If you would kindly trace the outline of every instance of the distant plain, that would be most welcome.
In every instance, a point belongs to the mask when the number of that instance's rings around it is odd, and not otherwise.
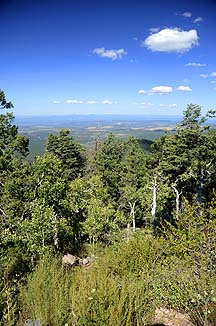
[[[68,116],[18,116],[15,121],[19,128],[19,132],[29,138],[29,148],[30,150],[29,159],[33,159],[36,155],[40,155],[44,152],[46,140],[49,134],[57,134],[60,129],[69,129],[71,132],[71,136],[82,144],[87,147],[92,147],[96,139],[104,140],[109,133],[113,133],[120,138],[125,138],[131,135],[137,138],[152,141],[159,138],[167,132],[171,132],[175,131],[176,124],[181,120],[181,117],[175,116],[137,115],[72,115]]]

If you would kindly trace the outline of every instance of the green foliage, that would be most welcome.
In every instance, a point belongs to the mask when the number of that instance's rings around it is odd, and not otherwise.
[[[119,216],[124,215],[124,221],[123,226],[134,224],[133,225],[134,230],[137,221],[142,221],[143,212],[141,212],[141,206],[143,194],[144,178],[146,174],[146,156],[141,148],[139,143],[135,138],[131,137],[123,141],[115,138],[113,134],[110,134],[102,144],[97,145],[93,158],[95,158],[91,165],[92,173],[99,175],[104,187],[107,191],[110,197],[111,203]]]
[[[7,102],[4,92],[1,90],[0,91],[0,109],[9,109],[13,108],[13,104],[11,102]]]
[[[32,258],[37,259],[44,256],[46,254],[53,252],[54,244],[53,245],[55,233],[57,232],[59,222],[56,217],[54,211],[51,207],[47,206],[44,201],[37,200],[32,204],[31,211],[31,219],[25,219],[20,225],[19,231],[21,239],[23,239],[23,244],[25,247],[26,253],[32,256]]]
[[[215,305],[216,263],[215,256],[216,244],[215,195],[216,181],[215,177],[216,159],[215,152],[216,132],[203,124],[216,113],[210,110],[205,117],[201,116],[201,107],[191,104],[187,108],[175,134],[164,136],[153,144],[151,154],[144,153],[138,141],[132,137],[125,140],[118,139],[111,134],[101,143],[97,142],[87,167],[84,148],[71,137],[68,130],[61,130],[58,135],[50,135],[47,142],[46,153],[30,162],[23,160],[28,152],[28,140],[18,134],[18,129],[13,123],[13,114],[7,112],[0,115],[0,320],[3,325],[14,325],[23,324],[26,319],[38,319],[45,325],[144,325],[151,320],[155,307],[164,306],[188,312],[196,325],[205,325],[214,319],[216,309]],[[70,270],[62,267],[58,257],[64,253],[80,254],[87,247],[90,251],[98,255],[89,270],[76,267]],[[4,93],[0,90],[0,109],[4,112],[12,107],[12,103],[6,101]],[[156,233],[147,227],[149,220],[158,228]]]
[[[86,270],[78,267],[73,270],[66,270],[55,261],[44,260],[29,278],[27,286],[22,289],[22,315],[24,319],[40,319],[44,325],[84,325],[89,324],[94,325],[132,325],[144,325],[151,321],[155,308],[161,306],[187,312],[196,325],[207,325],[207,321],[211,319],[216,310],[214,305],[216,277],[214,257],[212,254],[215,249],[215,219],[210,224],[203,217],[198,225],[191,220],[198,212],[187,205],[185,214],[177,228],[172,228],[161,236],[156,238],[152,236],[151,231],[139,232],[128,241],[125,240],[108,248],[98,250],[96,259],[92,266]],[[190,227],[185,228],[185,222]]]
[[[104,187],[100,177],[94,176],[87,181],[86,196],[85,195],[86,204],[86,218],[82,225],[82,233],[88,236],[90,243],[94,243],[100,239],[102,240],[105,234],[110,234],[108,233],[118,227],[115,223],[115,212],[114,208],[109,199],[108,191],[106,187]]]
[[[30,165],[17,165],[17,167],[5,180],[1,202],[2,206],[3,217],[1,227],[1,244],[6,250],[10,247],[18,245],[23,253],[27,253],[36,259],[39,253],[43,252],[45,247],[53,246],[56,250],[53,238],[53,233],[57,234],[58,225],[63,223],[59,220],[62,216],[61,201],[65,193],[65,180],[58,174],[62,167],[59,159],[48,153],[43,156],[39,157]]]
[[[178,219],[177,207],[174,209],[177,200],[180,208],[181,200],[180,196],[183,196],[192,203],[196,197],[200,206],[203,202],[207,206],[209,202],[208,198],[212,196],[212,191],[215,186],[214,169],[215,171],[215,152],[213,148],[215,147],[215,130],[210,130],[210,127],[204,123],[210,118],[214,116],[215,112],[210,110],[205,116],[201,116],[201,106],[190,104],[184,112],[184,116],[182,122],[177,126],[177,130],[175,134],[168,135],[163,137],[154,143],[152,147],[153,155],[150,159],[149,164],[154,166],[154,170],[160,175],[162,180],[166,182],[171,191],[167,203],[173,203],[165,208],[170,217],[175,209],[176,211],[174,218]]]
[[[34,199],[43,199],[47,205],[53,206],[56,210],[60,211],[60,200],[63,198],[66,186],[65,180],[62,176],[62,172],[63,168],[61,160],[57,158],[51,153],[47,153],[42,156],[37,157],[32,164],[32,186],[34,195]]]
[[[113,134],[109,134],[105,141],[97,146],[97,148],[94,154],[94,161],[91,168],[95,174],[97,174],[101,176],[104,184],[108,189],[110,195],[114,201],[117,201],[119,197],[119,192],[118,185],[120,181],[121,161],[123,153],[123,142],[116,138],[115,138]]]
[[[6,112],[4,111],[13,108],[12,102],[7,102],[5,96],[4,92],[0,89],[0,110],[4,110],[2,111],[5,112],[0,114],[0,182],[2,177],[2,176],[5,171],[10,171],[13,166],[13,160],[15,157],[19,157],[19,155],[26,157],[28,153],[28,139],[23,136],[18,134],[18,127],[13,124],[14,118],[13,113]]]
[[[22,291],[22,299],[26,305],[26,309],[23,318],[40,319],[44,325],[111,325],[130,325],[141,321],[147,300],[144,287],[141,283],[137,284],[130,282],[126,279],[122,280],[109,274],[109,270],[106,265],[99,267],[92,268],[87,271],[83,270],[77,270],[73,272],[66,271],[55,262],[49,264],[44,263],[40,264],[37,270],[29,280],[27,288]],[[137,285],[141,286],[138,289]]]
[[[48,137],[46,147],[46,151],[55,155],[59,159],[61,160],[63,168],[62,173],[63,171],[64,177],[68,180],[72,180],[79,176],[83,175],[84,167],[85,166],[84,149],[79,143],[75,142],[73,138],[69,135],[70,131],[68,130],[61,130],[58,135],[52,134]]]

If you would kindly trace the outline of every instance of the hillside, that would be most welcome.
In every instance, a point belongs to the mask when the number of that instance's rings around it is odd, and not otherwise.
[[[216,115],[214,111],[209,111],[203,117],[200,106],[191,104],[187,106],[182,119],[173,129],[172,133],[165,133],[154,141],[140,140],[125,133],[134,130],[143,132],[143,122],[130,122],[131,128],[125,122],[121,127],[124,132],[124,138],[110,132],[102,138],[97,137],[92,147],[87,149],[71,135],[70,129],[62,129],[47,136],[44,153],[28,160],[28,139],[17,129],[11,112],[12,105],[1,90],[0,101],[2,113],[0,117],[0,213],[1,217],[0,234],[0,320],[3,325],[77,325],[150,325],[161,319],[162,324],[166,325],[165,311],[176,326],[178,317],[188,326],[195,325],[215,326],[215,286],[216,282],[215,265],[215,217],[216,161],[215,156],[216,130],[208,124],[208,120]],[[62,265],[62,257],[69,253],[75,263]],[[115,121],[112,128],[118,130],[119,126]],[[110,130],[106,121],[105,130]]]

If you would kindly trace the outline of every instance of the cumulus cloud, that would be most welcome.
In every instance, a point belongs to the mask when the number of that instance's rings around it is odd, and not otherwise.
[[[149,91],[148,89],[147,91],[142,89],[138,91],[138,94],[145,94],[150,95],[159,94],[159,95],[171,93],[173,90],[173,88],[169,86],[154,86],[156,87],[152,87]]]
[[[149,31],[152,35],[152,33],[156,33],[160,31],[160,28],[156,27],[151,27],[153,28],[149,28]]]
[[[164,52],[173,52],[182,53],[188,51],[194,46],[198,45],[198,35],[196,30],[192,30],[186,31],[175,28],[166,28],[157,33],[154,33],[149,36],[143,41],[142,45],[153,51]]]
[[[94,100],[90,100],[86,101],[86,104],[97,104],[98,102]]]
[[[142,94],[140,95],[148,93],[148,91],[141,89],[138,91],[138,94]]]
[[[138,94],[146,94],[148,92],[142,89],[138,91]]]
[[[177,107],[177,104],[173,104],[175,103],[171,104],[161,104],[158,106],[162,107],[175,108]]]
[[[109,100],[105,100],[101,102],[103,103],[101,104],[108,104],[109,105],[114,104],[118,104],[118,102]]]
[[[55,104],[59,104],[61,102],[57,100],[53,100],[52,103]]]
[[[66,103],[69,104],[82,104],[83,102],[84,101],[73,99],[70,99],[66,100]]]
[[[124,56],[128,54],[127,53],[123,48],[117,49],[110,49],[108,50],[103,47],[101,48],[95,48],[92,52],[92,53],[104,58],[108,58],[112,60],[113,61],[115,60],[120,59]]]
[[[154,104],[150,102],[142,102],[139,104],[146,106],[154,106]]]
[[[200,74],[201,79],[202,78],[215,77],[216,77],[216,72],[213,72],[209,74]]]
[[[214,81],[209,82],[212,84],[216,84],[216,83],[215,79]]]
[[[183,80],[183,83],[189,83],[190,81],[190,80],[186,78],[186,79]]]
[[[193,23],[196,23],[203,22],[203,18],[201,17],[196,17],[198,18],[194,19]]]
[[[192,62],[185,64],[186,68],[187,66],[198,67],[202,67],[206,66],[206,64],[198,63],[194,62],[190,63]]]
[[[154,106],[154,104],[150,102],[138,102],[133,104],[138,105],[146,107],[150,107]]]
[[[200,77],[203,78],[208,78],[210,76],[207,74],[200,74]]]
[[[180,86],[176,88],[176,90],[183,91],[191,92],[193,90],[188,86]]]
[[[173,90],[173,88],[169,86],[155,86],[157,87],[153,87],[150,91],[153,93],[160,93],[158,94],[171,93]]]
[[[187,18],[190,18],[192,15],[192,13],[190,12],[185,12],[181,15]]]

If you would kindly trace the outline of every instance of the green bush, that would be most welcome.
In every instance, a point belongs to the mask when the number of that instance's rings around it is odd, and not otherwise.
[[[145,325],[151,321],[156,307],[164,306],[170,308],[189,313],[194,325],[214,325],[216,310],[215,300],[216,296],[216,272],[215,267],[216,219],[201,217],[198,210],[186,207],[177,226],[170,226],[157,237],[153,236],[149,230],[139,231],[128,240],[127,238],[106,248],[97,246],[93,251],[96,255],[95,262],[88,268],[74,267],[70,269],[63,267],[59,258],[44,258],[28,278],[26,285],[20,288],[21,293],[19,298],[20,306],[20,326],[26,320],[40,320],[43,325],[64,326],[105,325]],[[92,247],[86,247],[90,252]]]
[[[86,269],[75,268],[74,270],[68,270],[61,266],[54,260],[50,263],[41,263],[31,277],[29,278],[27,287],[23,289],[21,295],[23,304],[22,319],[32,319],[41,320],[43,325],[103,325],[133,325],[141,324],[144,315],[146,304],[148,301],[148,289],[143,281],[138,282],[133,282],[125,277],[123,278],[110,274],[109,268],[103,264],[99,267],[100,261],[90,268]]]

